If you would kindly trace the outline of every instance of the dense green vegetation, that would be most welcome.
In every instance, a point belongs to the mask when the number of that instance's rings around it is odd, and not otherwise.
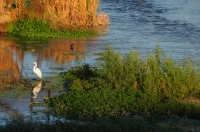
[[[35,18],[33,19],[20,19],[16,22],[10,23],[7,28],[7,32],[19,37],[42,37],[49,38],[47,37],[65,38],[84,38],[97,36],[97,32],[93,30],[57,30],[53,29],[49,23],[44,20],[38,19],[39,18]]]
[[[172,131],[176,132],[183,131],[200,131],[200,106],[199,102],[200,88],[198,62],[192,62],[189,57],[180,62],[174,61],[171,57],[167,57],[160,48],[159,46],[150,54],[144,57],[140,55],[138,51],[131,51],[122,57],[118,51],[114,51],[111,46],[107,46],[101,57],[97,60],[96,67],[92,67],[87,64],[81,64],[80,60],[77,60],[77,66],[66,72],[61,74],[62,79],[59,81],[62,85],[53,85],[54,88],[63,86],[63,82],[60,82],[64,78],[64,85],[67,92],[45,100],[45,104],[36,104],[35,107],[47,107],[46,112],[47,116],[54,115],[58,117],[58,119],[50,123],[34,122],[31,120],[26,120],[20,115],[15,116],[11,119],[6,119],[6,126],[0,126],[0,131],[35,131],[52,131],[56,132],[63,131],[80,131],[84,132],[89,131],[94,131],[98,132],[105,131],[146,131],[165,132]],[[58,82],[57,78],[50,82]],[[66,121],[61,120],[65,117]]]
[[[170,57],[166,56],[159,46],[150,54],[146,57],[141,56],[138,51],[131,51],[122,57],[119,52],[114,51],[111,46],[108,46],[98,62],[96,67],[91,67],[87,64],[70,70],[62,75],[66,82],[65,82],[68,92],[59,96],[48,99],[45,104],[56,109],[54,114],[59,115],[86,117],[116,117],[133,116],[137,114],[149,115],[157,114],[170,116],[174,115],[191,118],[200,119],[200,104],[197,102],[200,94],[200,88],[198,63],[194,62],[188,58],[185,59],[181,62],[176,62]]]

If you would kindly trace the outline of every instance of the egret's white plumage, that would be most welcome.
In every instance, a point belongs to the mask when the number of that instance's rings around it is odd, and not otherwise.
[[[37,63],[36,62],[32,62],[32,64],[36,65],[33,67],[33,71],[41,80],[42,78],[42,74],[40,69],[38,68],[37,67]]]
[[[42,82],[41,80],[39,83],[38,81],[38,84],[34,87],[32,93],[33,91],[33,95],[32,98],[36,98],[37,97],[37,93],[41,90]]]

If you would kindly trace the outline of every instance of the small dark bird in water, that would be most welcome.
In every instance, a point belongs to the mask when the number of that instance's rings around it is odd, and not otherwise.
[[[73,52],[74,48],[74,46],[73,42],[70,46],[70,48]]]

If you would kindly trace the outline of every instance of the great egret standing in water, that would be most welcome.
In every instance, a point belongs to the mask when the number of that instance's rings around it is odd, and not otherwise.
[[[36,65],[33,67],[33,71],[41,80],[42,78],[42,74],[40,69],[38,68],[37,67],[37,63],[36,62],[32,62],[32,64]]]

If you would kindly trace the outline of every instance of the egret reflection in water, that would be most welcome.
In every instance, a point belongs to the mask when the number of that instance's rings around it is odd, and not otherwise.
[[[42,81],[39,81],[35,87],[34,86],[32,93],[34,95],[30,98],[37,98],[37,95],[41,89],[42,85]]]

